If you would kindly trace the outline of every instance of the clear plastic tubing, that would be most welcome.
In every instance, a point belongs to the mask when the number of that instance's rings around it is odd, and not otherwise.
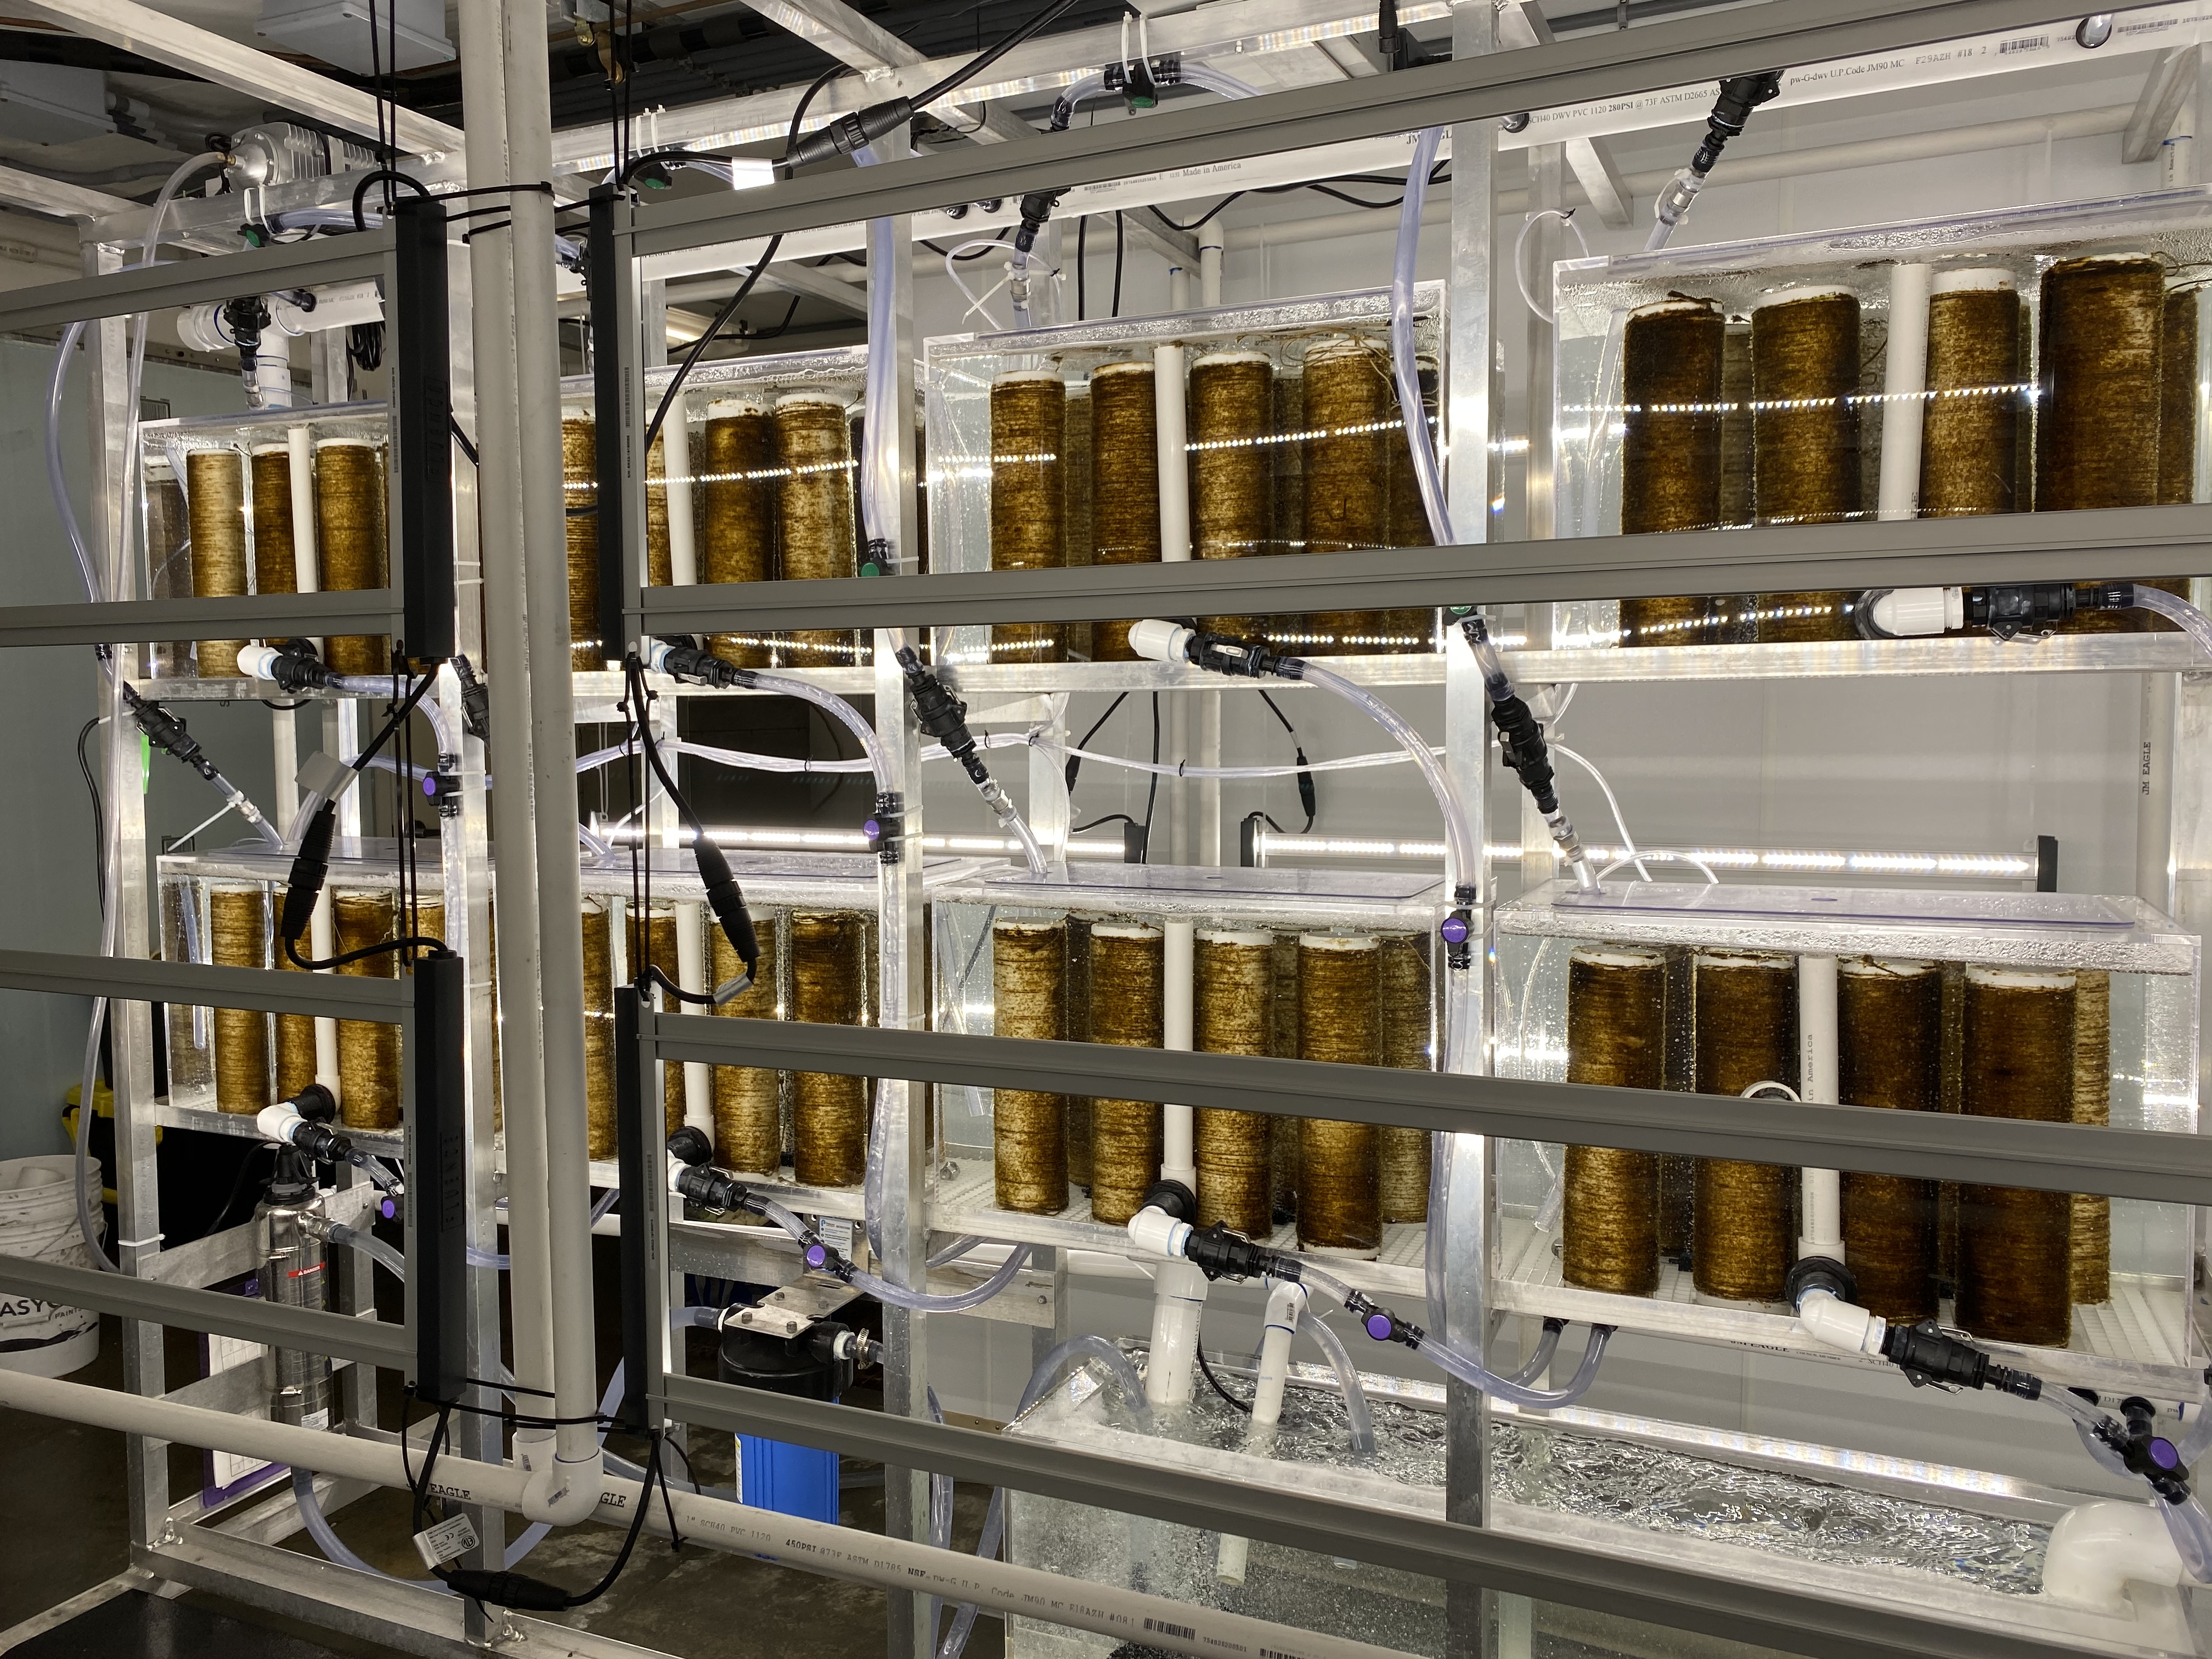
[[[1015,1415],[1018,1419],[1059,1382],[1062,1371],[1080,1362],[1095,1362],[1106,1370],[1118,1389],[1121,1401],[1146,1434],[1152,1431],[1152,1413],[1142,1380],[1127,1355],[1113,1342],[1097,1334],[1083,1334],[1070,1338],[1048,1352],[1036,1368],[1023,1393]],[[989,1504],[975,1554],[988,1560],[997,1555],[1004,1530],[1005,1490],[995,1488]],[[978,1611],[974,1604],[961,1605],[938,1650],[938,1659],[961,1659]]]
[[[2133,603],[2136,607],[2149,610],[2180,625],[2201,648],[2212,655],[2212,619],[2184,599],[2162,590],[2141,583],[2134,585]]]
[[[1465,814],[1445,775],[1443,766],[1421,735],[1386,702],[1357,685],[1308,660],[1302,663],[1297,678],[1329,690],[1362,709],[1395,739],[1420,771],[1436,799],[1443,817],[1451,857],[1451,878],[1456,884],[1475,881],[1480,868],[1480,846],[1472,833]]]
[[[948,1296],[935,1296],[906,1288],[857,1268],[848,1268],[843,1276],[854,1288],[888,1304],[919,1312],[962,1312],[982,1304],[1006,1289],[1029,1259],[1030,1246],[1019,1244],[992,1277],[971,1290]],[[811,1231],[780,1204],[754,1195],[763,1216],[804,1244]]]
[[[342,1223],[333,1223],[327,1234],[331,1242],[362,1254],[384,1267],[403,1284],[406,1282],[406,1266],[403,1254],[391,1244],[368,1233]]]
[[[375,699],[404,698],[412,694],[416,683],[410,680],[396,684],[392,677],[371,676],[336,676],[328,683],[331,689],[345,696]],[[416,707],[430,724],[441,755],[457,756],[462,751],[444,709],[428,694]]]
[[[1372,1458],[1377,1452],[1370,1407],[1358,1372],[1340,1335],[1307,1304],[1300,1326],[1317,1343],[1335,1375],[1345,1401],[1352,1450],[1356,1458]]]
[[[1391,337],[1393,368],[1405,429],[1425,511],[1434,542],[1440,547],[1456,544],[1421,393],[1413,334],[1413,288],[1426,186],[1444,135],[1443,127],[1424,129],[1416,138],[1402,198],[1391,290]]]
[[[805,701],[819,708],[845,725],[860,744],[872,769],[879,793],[889,793],[893,787],[889,757],[872,725],[848,702],[810,683],[763,672],[755,675],[752,683],[757,689]],[[881,289],[888,295],[888,285],[875,284]],[[871,430],[875,430],[871,404]]]

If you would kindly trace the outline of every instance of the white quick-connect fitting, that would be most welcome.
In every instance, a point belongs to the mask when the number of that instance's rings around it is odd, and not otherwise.
[[[520,1504],[528,1521],[557,1526],[576,1525],[592,1517],[598,1506],[604,1472],[596,1455],[591,1462],[562,1461],[556,1454],[559,1431],[550,1427],[516,1428],[513,1439],[514,1462],[528,1474]]]
[[[1133,1245],[1150,1254],[1181,1260],[1185,1244],[1193,1230],[1189,1224],[1176,1218],[1158,1206],[1146,1206],[1132,1217],[1126,1227]]]
[[[2101,1499],[2077,1505],[2061,1517],[2051,1532],[2043,1565],[2042,1589],[2053,1601],[2104,1613],[2126,1614],[2131,1611],[2124,1586],[2131,1580],[2160,1586],[2177,1586],[2186,1577],[2182,1561],[2160,1516],[2152,1505]]]
[[[296,1128],[304,1121],[289,1102],[263,1108],[255,1116],[256,1130],[264,1139],[289,1145]]]
[[[1899,638],[1936,635],[1965,626],[1964,591],[1959,586],[1893,589],[1876,599],[1870,609],[1870,621],[1880,635]]]
[[[1179,663],[1186,660],[1186,650],[1195,633],[1193,629],[1164,619],[1148,618],[1133,623],[1128,637],[1129,647],[1141,658],[1164,662]]]
[[[237,662],[240,672],[247,678],[258,680],[272,680],[274,665],[283,653],[269,645],[256,643],[246,646],[237,653]]]
[[[1799,1299],[1796,1312],[1800,1326],[1817,1340],[1837,1349],[1880,1358],[1887,1327],[1886,1321],[1864,1309],[1843,1301],[1824,1288],[1808,1289]]]

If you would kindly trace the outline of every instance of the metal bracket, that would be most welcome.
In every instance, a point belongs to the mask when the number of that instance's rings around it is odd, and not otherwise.
[[[858,1297],[858,1291],[828,1274],[810,1273],[792,1285],[776,1290],[755,1306],[740,1309],[725,1317],[723,1328],[740,1328],[781,1338],[795,1338]]]

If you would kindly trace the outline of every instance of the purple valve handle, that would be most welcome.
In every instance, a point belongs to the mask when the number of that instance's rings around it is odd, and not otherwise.
[[[1440,935],[1449,945],[1462,944],[1469,936],[1469,927],[1466,919],[1456,915],[1447,918],[1439,927]]]
[[[817,1243],[806,1245],[804,1254],[805,1261],[809,1269],[820,1269],[825,1265],[829,1258],[829,1252],[826,1246]]]
[[[1390,1316],[1385,1312],[1376,1311],[1368,1315],[1364,1321],[1364,1328],[1371,1339],[1379,1341],[1387,1341],[1392,1337],[1394,1322]]]
[[[877,819],[872,817],[864,822],[861,827],[864,836],[870,840],[878,839],[882,834],[881,825]]]
[[[2146,1449],[2151,1462],[2162,1471],[2171,1472],[2179,1468],[2181,1461],[2178,1450],[2170,1441],[2161,1437],[2154,1437],[2149,1441]]]

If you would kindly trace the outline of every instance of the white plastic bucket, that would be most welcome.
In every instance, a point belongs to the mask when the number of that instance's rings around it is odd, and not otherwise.
[[[95,1265],[81,1237],[71,1188],[75,1159],[64,1154],[0,1160],[0,1253],[87,1268]],[[97,1312],[57,1305],[27,1295],[0,1289],[0,1368],[47,1377],[59,1376],[94,1363],[100,1349],[100,1320]],[[95,1163],[86,1172],[95,1226],[105,1231],[99,1193],[100,1169]]]

